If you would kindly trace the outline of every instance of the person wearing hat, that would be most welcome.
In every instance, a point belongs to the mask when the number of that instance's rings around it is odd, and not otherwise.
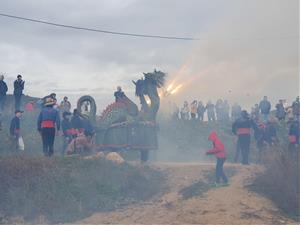
[[[256,125],[252,119],[250,119],[248,112],[244,109],[241,113],[241,118],[238,119],[233,123],[232,128],[232,132],[238,137],[237,144],[237,151],[241,151],[242,155],[242,163],[243,165],[247,165],[249,164],[249,160],[248,159],[250,147],[251,137],[251,129],[252,127],[255,131],[256,129]]]
[[[56,128],[58,132],[60,129],[60,118],[59,113],[56,109],[52,108],[55,103],[55,101],[51,98],[47,98],[45,101],[44,107],[40,113],[38,119],[38,124],[37,122],[38,130],[41,134],[43,145],[43,151],[44,155],[50,157],[53,155],[54,151],[54,145]]]
[[[17,110],[16,109],[14,118],[11,120],[10,125],[10,134],[12,142],[13,147],[12,149],[16,151],[18,151],[19,147],[18,144],[18,140],[20,136],[21,129],[20,122],[20,118],[22,115],[23,111],[19,110]]]
[[[23,93],[25,82],[26,81],[22,80],[22,76],[20,74],[16,77],[18,78],[14,81],[14,92],[13,92],[15,100],[15,110],[20,110],[21,104],[21,98]]]
[[[65,152],[69,143],[70,143],[73,137],[71,121],[71,115],[73,115],[69,112],[63,112],[63,119],[61,123],[62,130],[63,134],[63,144],[62,155],[65,155]]]

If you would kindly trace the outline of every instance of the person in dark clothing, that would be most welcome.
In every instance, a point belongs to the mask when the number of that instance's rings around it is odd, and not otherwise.
[[[54,145],[56,128],[58,132],[60,129],[60,120],[59,113],[57,110],[52,107],[55,103],[55,102],[52,98],[48,98],[45,103],[44,106],[45,106],[40,113],[37,124],[38,130],[41,134],[43,145],[43,149],[44,155],[50,157],[53,155],[54,151]]]
[[[216,132],[211,132],[208,138],[208,140],[212,142],[214,147],[205,154],[211,155],[215,155],[217,159],[216,170],[216,184],[215,182],[216,187],[219,187],[220,185],[220,179],[222,178],[224,185],[228,185],[228,180],[223,170],[223,166],[225,161],[226,161],[226,154],[224,145],[220,139],[219,140],[218,136]]]
[[[56,93],[51,93],[51,94],[46,96],[42,98],[42,103],[44,107],[45,105],[45,104],[47,100],[47,99],[51,98],[52,100],[57,101],[56,97]]]
[[[206,106],[207,113],[208,119],[208,121],[214,121],[216,120],[215,113],[215,108],[214,104],[210,101],[209,101]]]
[[[268,100],[267,96],[264,96],[263,100],[260,102],[259,107],[261,113],[263,117],[263,121],[266,122],[268,121],[269,115],[271,108],[271,104]]]
[[[10,125],[10,135],[13,147],[12,149],[18,151],[19,147],[18,144],[18,140],[20,136],[21,127],[20,124],[20,118],[23,112],[24,111],[17,110],[16,109],[14,118],[11,120]]]
[[[123,92],[121,87],[119,86],[118,85],[117,90],[114,94],[115,98],[116,103],[117,102],[125,97],[125,96],[124,92]]]
[[[0,113],[4,110],[5,100],[6,100],[6,96],[8,89],[6,82],[4,80],[4,75],[0,75]]]
[[[254,136],[256,141],[256,145],[258,150],[258,157],[257,162],[260,163],[262,158],[262,153],[266,144],[266,125],[263,123],[258,121],[257,128],[254,132]]]
[[[79,133],[83,132],[83,128],[82,119],[80,116],[80,114],[77,109],[74,109],[72,118],[71,119],[71,125],[73,132],[74,137],[76,137]]]
[[[223,121],[224,117],[224,110],[223,105],[224,107],[223,102],[223,100],[222,99],[218,99],[215,105],[215,109],[217,121]]]
[[[231,110],[231,116],[233,121],[238,120],[236,119],[240,118],[242,109],[241,106],[236,103],[234,103]]]
[[[277,144],[278,142],[277,132],[276,125],[276,120],[274,117],[272,118],[267,122],[266,127],[266,133],[265,137],[266,141],[267,142],[269,146],[273,146]]]
[[[14,91],[13,95],[14,93],[15,103],[15,110],[20,110],[21,104],[21,100],[23,93],[25,82],[26,81],[22,80],[22,76],[20,75],[18,75],[16,80],[14,82]]]
[[[63,134],[63,144],[62,155],[65,155],[66,150],[73,137],[72,131],[71,120],[71,115],[73,115],[69,112],[63,112],[63,119],[61,123],[61,126]]]
[[[203,121],[204,119],[204,114],[206,110],[206,109],[202,102],[200,101],[199,101],[197,109],[198,119],[198,120]]]
[[[222,111],[223,115],[222,117],[224,121],[229,121],[230,117],[229,116],[230,110],[230,106],[227,100],[224,100],[222,107]]]
[[[293,103],[292,106],[294,118],[298,121],[299,121],[300,117],[300,106],[299,95]]]
[[[84,131],[90,133],[90,134],[94,134],[94,128],[92,124],[89,119],[89,116],[85,115],[83,115],[82,118],[82,127]]]
[[[8,88],[5,82],[4,81],[4,75],[0,75],[0,130],[2,130],[2,116],[4,109],[6,98],[6,94],[8,90]]]
[[[241,114],[241,118],[238,119],[233,123],[232,128],[232,132],[236,135],[238,136],[237,146],[237,150],[240,150],[242,154],[242,164],[244,165],[248,165],[249,163],[249,159],[248,159],[250,147],[251,135],[251,128],[256,129],[256,126],[253,120],[249,118],[249,115],[246,110],[243,110]]]
[[[289,130],[289,135],[288,140],[289,138],[289,144],[288,148],[291,153],[295,153],[299,151],[299,145],[300,129],[300,125],[299,121],[295,120],[291,122]]]
[[[279,101],[276,105],[276,117],[279,121],[284,120],[285,120],[286,112],[283,104],[283,100],[279,100]]]

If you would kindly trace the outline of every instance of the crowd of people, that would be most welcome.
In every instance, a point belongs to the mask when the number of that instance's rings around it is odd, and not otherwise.
[[[227,100],[218,99],[215,104],[211,101],[208,101],[206,105],[201,101],[194,100],[189,105],[188,101],[184,101],[183,105],[180,110],[176,104],[173,105],[173,117],[177,119],[190,120],[197,119],[204,122],[205,114],[208,121],[234,121],[240,117],[242,110],[242,106],[237,103],[232,104],[231,106]],[[292,105],[288,105],[284,100],[279,100],[274,109],[275,111],[275,117],[280,121],[285,121],[287,117],[289,121],[295,120],[293,119],[299,116],[299,98],[298,96]],[[261,117],[264,122],[268,122],[272,110],[272,106],[266,95],[259,104],[255,104],[251,109],[250,115],[252,119],[257,120]]]
[[[93,142],[94,128],[90,122],[88,113],[79,113],[77,109],[71,112],[71,104],[66,95],[58,105],[55,93],[52,93],[35,102],[31,101],[25,104],[25,110],[30,112],[36,109],[40,111],[37,121],[37,129],[41,136],[43,147],[43,151],[44,155],[49,157],[53,155],[54,151],[54,142],[57,135],[62,136],[62,154],[68,153],[69,154],[87,152],[92,149]],[[13,92],[15,103],[14,107],[15,114],[10,123],[10,127],[9,131],[12,144],[12,149],[17,151],[24,150],[23,141],[21,133],[21,125],[20,121],[23,111],[21,110],[23,91],[25,86],[25,82],[19,74],[13,84],[14,89]],[[0,75],[0,127],[2,127],[2,114],[5,109],[6,96],[8,91],[8,87],[4,80],[4,76]]]
[[[299,148],[300,124],[299,126],[300,108],[299,95],[291,105],[287,105],[284,100],[279,100],[272,111],[272,104],[265,95],[259,104],[255,104],[250,113],[242,109],[241,105],[234,103],[231,107],[227,100],[218,99],[215,104],[210,101],[209,100],[205,106],[203,102],[194,100],[190,104],[185,100],[181,109],[174,105],[172,115],[173,119],[188,120],[198,120],[203,121],[206,113],[208,122],[214,121],[221,122],[232,122],[232,133],[238,137],[235,157],[234,158],[235,162],[238,162],[241,154],[242,156],[242,164],[248,164],[250,160],[248,160],[251,138],[251,130],[253,130],[254,136],[257,144],[257,148],[260,156],[266,146],[272,146],[278,144],[277,129],[276,122],[285,123],[286,121],[289,128],[289,134],[288,138],[289,144],[288,149],[294,150]]]
[[[291,105],[287,106],[283,100],[279,100],[272,111],[271,103],[265,95],[262,100],[252,108],[250,114],[237,103],[235,103],[231,106],[227,100],[218,99],[215,104],[211,100],[204,104],[203,102],[194,100],[189,104],[186,100],[181,109],[175,107],[173,114],[174,118],[182,120],[197,120],[204,121],[205,113],[209,122],[213,121],[222,122],[232,122],[232,133],[238,137],[235,157],[235,161],[238,162],[241,154],[242,158],[242,164],[248,164],[251,135],[251,128],[254,132],[254,135],[260,154],[267,145],[274,145],[278,142],[276,126],[277,121],[283,122],[287,121],[289,128],[289,134],[288,138],[290,150],[299,148],[299,129],[300,107],[299,96]],[[68,153],[70,154],[93,148],[92,147],[93,138],[95,131],[89,119],[89,115],[78,111],[77,108],[71,113],[71,104],[68,99],[68,97],[64,97],[62,101],[58,104],[55,93],[51,93],[43,98],[36,102],[31,101],[25,104],[25,110],[32,111],[35,107],[40,110],[39,116],[37,122],[37,129],[41,135],[43,146],[43,152],[45,156],[52,156],[54,152],[54,140],[57,133],[60,133],[63,138],[62,154]],[[21,135],[20,119],[22,115],[21,105],[25,82],[19,74],[13,84],[14,89],[13,93],[15,101],[15,115],[11,121],[10,128],[10,134],[15,144],[15,148],[18,148]],[[5,101],[8,88],[4,80],[4,76],[0,75],[0,125],[1,123],[1,114],[5,107]],[[116,101],[123,98],[125,95],[120,86],[114,94]]]

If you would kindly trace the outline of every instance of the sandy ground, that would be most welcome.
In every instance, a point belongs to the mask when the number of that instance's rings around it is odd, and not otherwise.
[[[231,167],[235,167],[237,172],[230,180],[230,186],[219,188],[212,188],[202,196],[198,196],[187,199],[183,199],[179,192],[182,188],[187,187],[200,180],[205,172],[214,168],[213,164],[183,164],[177,163],[175,164],[162,163],[152,165],[167,174],[167,181],[169,188],[163,195],[142,203],[131,205],[119,210],[107,213],[96,213],[90,217],[76,223],[77,224],[235,224],[239,225],[248,224],[252,224],[256,225],[263,224],[273,225],[290,224],[297,224],[297,223],[284,217],[271,201],[255,193],[250,192],[245,186],[250,183],[256,173],[262,169],[255,165],[243,167],[239,165],[226,165],[225,169]]]

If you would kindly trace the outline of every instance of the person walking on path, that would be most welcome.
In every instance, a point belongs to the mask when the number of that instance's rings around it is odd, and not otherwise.
[[[18,78],[14,81],[14,92],[13,92],[15,100],[15,110],[20,110],[21,104],[21,100],[23,93],[25,82],[26,81],[22,80],[22,76],[20,74],[16,77]]]
[[[218,137],[217,133],[213,131],[213,133],[212,131],[207,139],[213,143],[213,147],[212,149],[207,151],[206,154],[209,155],[215,155],[217,159],[216,168],[216,184],[215,182],[216,187],[218,187],[222,185],[228,185],[228,180],[224,172],[223,167],[224,164],[226,160],[226,154],[224,145],[220,139]],[[220,183],[220,181],[222,178],[223,184]]]
[[[47,98],[44,105],[45,106],[39,114],[37,126],[42,138],[43,146],[43,151],[44,155],[50,157],[53,155],[54,151],[54,145],[56,129],[54,128],[56,127],[58,132],[60,129],[60,120],[59,113],[56,109],[52,108],[55,103],[55,101],[51,98]]]

